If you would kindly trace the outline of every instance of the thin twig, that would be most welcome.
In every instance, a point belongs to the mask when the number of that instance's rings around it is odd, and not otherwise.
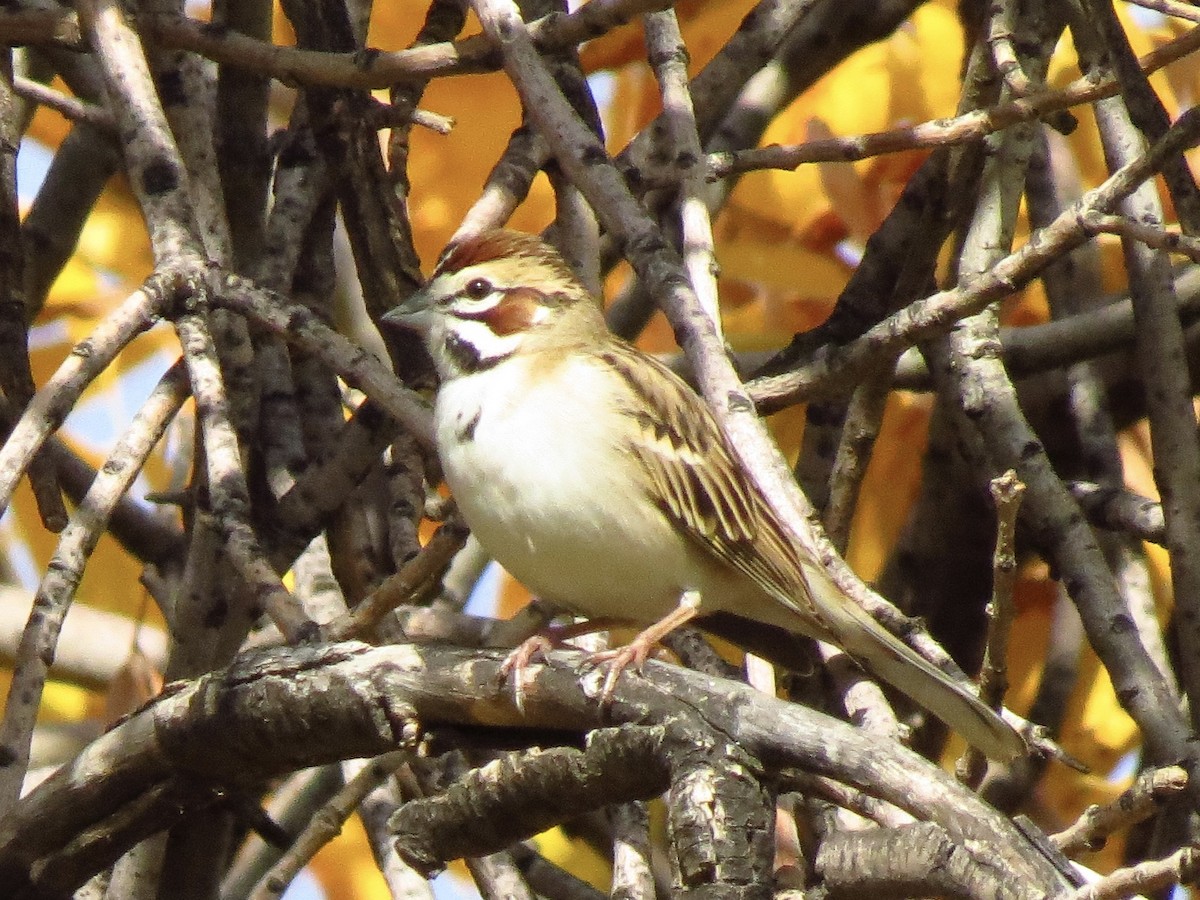
[[[659,83],[663,101],[662,129],[654,132],[656,138],[664,143],[659,151],[673,161],[679,192],[678,200],[683,262],[699,302],[721,335],[721,322],[716,277],[717,264],[714,252],[712,228],[704,196],[706,185],[701,142],[688,80],[687,52],[674,10],[666,10],[645,16],[647,54]]]
[[[1142,772],[1134,784],[1114,800],[1102,806],[1090,805],[1071,826],[1049,837],[1052,843],[1068,856],[1102,849],[1109,835],[1133,825],[1150,817],[1165,803],[1185,790],[1189,780],[1187,772],[1180,767],[1171,766]]]
[[[1013,97],[1018,98],[1030,96],[1039,86],[1023,69],[1014,44],[1014,11],[1015,3],[1011,0],[1002,0],[992,6],[988,24],[989,30],[987,41],[992,53],[997,70],[1005,81]]]
[[[424,586],[434,584],[466,541],[467,532],[460,522],[453,520],[444,523],[418,554],[343,617],[329,624],[323,631],[326,639],[335,641],[353,638],[364,639],[369,637],[375,627],[385,615],[403,604],[413,602],[414,595]]]
[[[526,881],[512,854],[506,850],[487,855],[467,857],[464,862],[483,900],[535,900],[533,890]]]
[[[1014,618],[1013,593],[1017,575],[1016,532],[1017,519],[1025,488],[1014,471],[1010,470],[991,480],[990,488],[997,512],[997,533],[993,567],[993,594],[989,609],[989,627],[983,665],[980,675],[980,698],[995,709],[1000,708],[1008,687],[1007,674],[1007,653],[1011,626]]]
[[[340,789],[313,817],[288,850],[259,882],[249,896],[251,900],[272,900],[281,896],[298,873],[318,851],[341,832],[344,823],[355,811],[359,802],[411,756],[407,751],[397,751],[375,758]]]
[[[762,169],[793,169],[805,163],[828,161],[853,161],[883,154],[915,149],[955,145],[980,139],[996,131],[1047,116],[1051,113],[1116,95],[1120,88],[1115,78],[1099,79],[1080,78],[1061,89],[1005,102],[945,120],[938,120],[879,132],[818,140],[792,145],[777,145],[741,151],[709,154],[709,180],[718,180],[734,174]],[[1196,28],[1142,57],[1139,62],[1148,75],[1200,48],[1200,28]]]
[[[911,733],[901,722],[879,683],[867,676],[857,662],[845,651],[831,643],[819,642],[818,652],[832,683],[832,690],[845,710],[847,717],[879,740],[905,744]]]
[[[395,900],[435,900],[431,883],[402,860],[396,850],[388,823],[403,799],[399,788],[402,772],[394,778],[386,780],[367,794],[359,805],[358,814],[362,823],[376,863],[382,876]],[[344,763],[343,768],[349,767],[352,763]]]
[[[1095,214],[1085,217],[1083,224],[1094,233],[1108,233],[1138,241],[1152,248],[1183,255],[1194,262],[1200,262],[1200,238],[1183,234],[1177,230],[1136,221],[1124,216]]]
[[[913,816],[892,804],[869,795],[860,790],[830,778],[797,769],[788,769],[780,773],[780,791],[792,790],[820,798],[852,812],[863,818],[887,827],[899,827],[915,822]]]
[[[820,4],[810,0],[761,0],[751,7],[734,33],[717,54],[690,80],[689,89],[694,106],[697,127],[702,143],[706,146],[717,135],[738,95],[749,80],[778,55],[787,40]],[[655,157],[655,132],[663,122],[661,115],[646,125],[618,155],[618,163],[624,171],[633,168],[649,185],[656,181],[655,172],[661,167]],[[674,182],[673,173],[667,172],[667,181]]]
[[[372,126],[377,129],[393,128],[409,123],[420,126],[441,135],[448,135],[452,132],[455,122],[454,118],[424,109],[409,109],[406,105],[378,103],[371,108],[370,117]]]
[[[109,93],[110,109],[121,131],[127,173],[147,223],[156,266],[169,266],[183,288],[185,268],[202,269],[206,262],[190,203],[189,179],[162,108],[139,37],[130,26],[120,6],[113,0],[76,0],[81,24],[102,70]]]
[[[504,224],[527,196],[537,175],[551,156],[545,142],[533,129],[521,127],[513,132],[502,154],[490,172],[479,196],[464,216],[450,242],[456,242]]]
[[[216,525],[223,540],[223,548],[257,601],[289,640],[297,640],[309,624],[301,606],[282,583],[277,573],[267,560],[264,549],[249,520],[250,496],[236,435],[229,413],[229,406],[212,337],[199,315],[190,314],[179,317],[175,324],[185,354],[203,442],[209,496]]]
[[[1017,575],[1016,536],[1017,519],[1025,486],[1011,469],[990,481],[990,490],[997,512],[997,531],[993,561],[993,583],[992,598],[987,607],[988,628],[980,677],[980,699],[995,709],[1000,709],[1008,687],[1007,662],[1009,640],[1016,613],[1013,601],[1013,592]],[[986,771],[986,761],[976,749],[969,748],[957,765],[956,775],[966,784],[977,787]]]
[[[1135,334],[1132,304],[1128,296],[1087,310],[1037,325],[1001,328],[1001,341],[1006,367],[1014,380],[1063,366],[1067,366],[1127,348],[1134,342]],[[1191,327],[1200,317],[1200,268],[1187,266],[1176,278],[1176,293],[1179,299],[1178,313],[1185,327]],[[918,350],[911,348],[902,354],[896,368],[893,387],[909,390],[930,390],[928,369]],[[754,394],[755,381],[748,385],[757,404],[761,398]],[[753,364],[764,362],[755,356],[748,361]]]
[[[18,191],[18,149],[22,139],[24,104],[20,102],[13,80],[13,51],[4,47],[0,52],[0,390],[15,409],[22,409],[30,401],[36,390],[30,361],[29,344],[30,302],[25,292],[28,245],[23,239]],[[45,528],[52,532],[59,532],[65,527],[68,517],[55,467],[48,454],[40,450],[31,461],[27,472],[38,514]]]
[[[361,390],[398,421],[428,450],[434,447],[432,420],[428,403],[400,383],[392,372],[374,356],[332,329],[305,307],[288,303],[282,298],[238,276],[226,275],[211,300],[214,304],[234,310],[317,356],[351,385]]]
[[[119,441],[62,534],[52,562],[40,584],[17,653],[17,659],[0,732],[0,746],[8,763],[0,769],[0,809],[8,809],[18,798],[28,762],[30,743],[43,688],[66,613],[88,562],[120,497],[126,492],[186,397],[186,379],[182,364],[176,363],[164,376]]]
[[[36,81],[20,76],[14,76],[14,87],[16,94],[60,113],[69,120],[88,123],[107,132],[115,133],[116,127],[112,116],[106,109],[65,94]]]
[[[1104,528],[1128,532],[1132,537],[1161,545],[1164,541],[1164,517],[1161,503],[1128,490],[1111,488],[1092,482],[1071,481],[1066,486],[1092,523]]]
[[[654,900],[654,894],[642,895],[616,892],[608,893],[600,891],[582,879],[549,860],[533,849],[530,842],[514,844],[508,851],[517,867],[536,896],[566,900],[605,900],[610,897],[623,897],[633,900],[643,897]]]
[[[1148,9],[1160,12],[1166,15],[1187,20],[1193,22],[1200,22],[1200,9],[1193,5],[1179,0],[1129,0],[1132,4]]]
[[[856,388],[849,405],[829,482],[829,497],[823,515],[823,523],[833,545],[843,554],[846,550],[860,491],[880,428],[890,392],[890,370],[867,378]]]
[[[154,323],[165,298],[157,283],[149,283],[129,296],[117,309],[103,318],[89,337],[79,343],[27,406],[0,451],[0,511],[7,508],[17,483],[33,456],[49,434],[58,428],[87,386],[110,365],[120,351]]]
[[[59,43],[72,48],[81,48],[83,41],[78,19],[75,13],[66,9],[52,8],[22,8],[15,5],[0,12],[0,41],[7,45],[47,43]]]
[[[1138,895],[1152,895],[1175,885],[1193,882],[1200,874],[1200,850],[1194,847],[1184,847],[1165,859],[1145,861],[1136,865],[1115,870],[1094,883],[1087,885],[1068,895],[1067,900],[1120,900]]]
[[[285,834],[297,834],[313,819],[318,809],[322,808],[344,784],[341,772],[335,764],[300,770],[293,774],[275,789],[265,808],[265,813]],[[221,896],[230,900],[247,897],[251,890],[283,855],[285,848],[269,843],[259,835],[252,835],[242,844],[223,876],[221,883]]]
[[[654,878],[651,866],[651,850],[648,813],[645,804],[640,801],[611,806],[608,813],[613,835],[613,850],[611,896],[625,898],[629,900],[654,900],[656,895]]]
[[[1153,174],[1166,159],[1200,141],[1200,108],[1191,108],[1174,123],[1166,137],[1117,172],[1062,213],[1052,224],[1032,234],[1026,244],[1003,258],[971,282],[915,302],[869,329],[864,335],[841,347],[821,349],[811,361],[788,373],[755,380],[752,385],[761,412],[771,411],[840,387],[856,379],[884,354],[897,353],[908,345],[946,330],[955,322],[1012,293],[1037,275],[1049,263],[1088,240],[1085,217],[1094,210],[1108,211]]]

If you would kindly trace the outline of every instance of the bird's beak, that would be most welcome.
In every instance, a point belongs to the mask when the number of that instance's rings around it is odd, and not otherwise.
[[[384,314],[380,322],[387,327],[407,331],[423,331],[427,328],[430,303],[429,297],[424,290],[413,292],[403,303]]]

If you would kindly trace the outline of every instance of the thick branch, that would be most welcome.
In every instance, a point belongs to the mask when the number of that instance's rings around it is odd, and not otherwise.
[[[450,860],[464,856],[489,854],[574,816],[615,803],[648,798],[662,793],[669,786],[669,768],[662,747],[665,736],[664,729],[627,726],[593,732],[583,750],[564,747],[509,754],[469,773],[438,796],[406,803],[389,822],[396,835],[397,849],[404,861],[429,875]]]
[[[579,680],[572,670],[579,654],[552,654],[553,665],[531,667],[522,713],[498,679],[499,658],[476,651],[402,645],[375,648],[351,643],[246,656],[227,670],[180,685],[94,743],[75,760],[28,795],[0,825],[0,884],[25,884],[31,866],[69,841],[72,835],[136,798],[147,787],[173,775],[251,781],[342,758],[367,757],[410,744],[421,731],[441,724],[495,728],[538,728],[579,733],[624,721],[665,722],[674,715],[696,716],[770,766],[798,765],[842,781],[942,825],[953,838],[991,843],[1014,875],[1051,893],[1063,887],[1059,877],[1008,821],[925,760],[898,745],[881,743],[851,726],[809,709],[769,698],[748,687],[656,663],[648,664],[646,678],[622,678],[610,710],[595,703],[596,679]]]

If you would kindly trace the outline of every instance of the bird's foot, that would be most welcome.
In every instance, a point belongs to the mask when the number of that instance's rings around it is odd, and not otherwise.
[[[611,703],[620,674],[627,668],[631,667],[640,674],[645,662],[658,646],[660,641],[674,630],[692,619],[700,607],[700,593],[689,589],[681,595],[678,606],[664,617],[642,631],[624,647],[590,654],[585,661],[584,666],[590,668],[605,666],[607,671],[600,697],[601,704],[605,706]]]
[[[549,651],[566,646],[574,638],[597,631],[608,630],[624,623],[610,618],[598,618],[563,626],[550,626],[527,638],[503,660],[498,671],[498,680],[502,684],[512,678],[514,697],[518,711],[524,714],[526,687],[533,681],[527,674],[528,668],[536,661],[547,662]],[[659,640],[675,626],[660,623],[642,632],[624,647],[589,653],[579,667],[581,671],[602,666],[608,669],[600,699],[603,705],[610,704],[620,672],[631,666],[639,673],[647,658],[656,651]]]
[[[562,645],[562,640],[542,631],[528,638],[505,657],[498,670],[498,680],[502,684],[511,679],[514,699],[518,712],[524,715],[525,690],[531,679],[527,676],[528,668],[536,661],[545,661],[548,652]]]
[[[630,668],[640,674],[646,661],[657,650],[657,640],[644,639],[642,634],[623,647],[590,653],[582,663],[582,668],[589,669],[602,668],[606,670],[603,686],[599,698],[602,705],[606,706],[611,703],[618,680],[623,671]]]

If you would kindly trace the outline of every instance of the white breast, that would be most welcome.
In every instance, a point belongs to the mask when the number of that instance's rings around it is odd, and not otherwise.
[[[672,609],[688,583],[692,549],[643,495],[636,463],[614,439],[627,424],[612,403],[613,391],[626,389],[618,377],[587,357],[567,358],[552,371],[535,370],[536,358],[514,356],[483,372],[452,380],[441,389],[435,410],[439,449],[446,479],[469,526],[487,551],[536,594],[588,616],[610,616],[651,622]]]

